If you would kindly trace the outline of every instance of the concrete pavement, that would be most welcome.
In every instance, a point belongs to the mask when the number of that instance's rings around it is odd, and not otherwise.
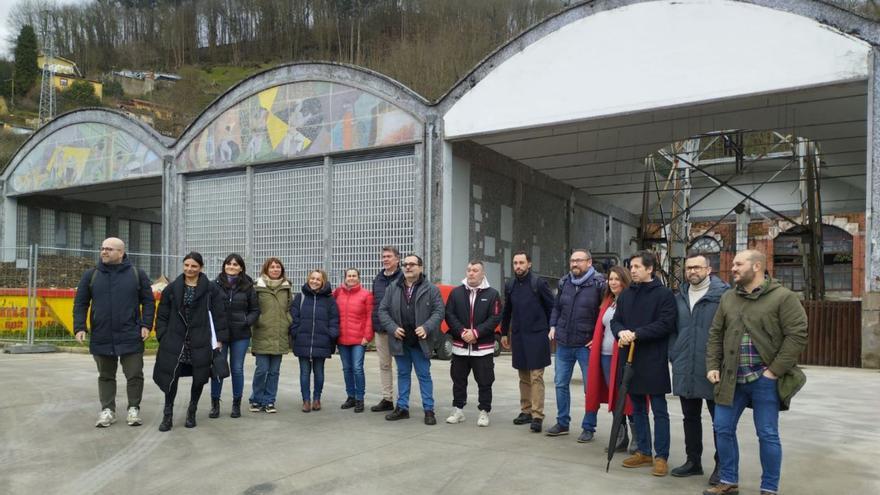
[[[135,428],[125,425],[125,379],[119,371],[117,406],[122,418],[109,429],[94,428],[98,408],[95,364],[89,355],[59,353],[48,355],[0,355],[0,493],[212,494],[369,493],[529,493],[700,494],[712,465],[712,443],[707,412],[704,423],[706,476],[699,478],[653,478],[648,468],[629,470],[619,466],[624,455],[618,454],[606,475],[604,451],[611,415],[601,411],[596,442],[578,445],[576,427],[569,436],[554,438],[528,433],[528,428],[510,423],[518,412],[518,382],[507,355],[497,358],[491,427],[477,428],[476,385],[471,382],[465,424],[447,425],[444,421],[452,404],[448,362],[432,360],[438,426],[424,426],[416,381],[413,376],[412,419],[391,423],[377,413],[356,414],[338,409],[345,396],[340,363],[336,357],[328,361],[322,411],[302,414],[300,408],[297,361],[289,354],[283,362],[277,414],[243,412],[242,419],[229,419],[230,384],[226,382],[220,419],[208,419],[209,387],[203,393],[195,430],[182,427],[190,380],[182,378],[173,431],[158,433],[163,397],[150,378],[154,357],[145,357],[146,382],[142,409],[145,425]],[[880,402],[880,374],[875,370],[808,367],[808,383],[780,419],[784,454],[781,494],[880,494],[880,476],[871,456],[880,442],[880,431],[875,420]],[[760,471],[753,425],[748,411],[740,423],[741,493],[758,493]],[[680,409],[676,398],[669,396],[672,440],[670,468],[685,461]],[[375,353],[367,353],[367,406],[378,401],[378,364]],[[553,425],[555,412],[552,366],[545,373],[547,392],[545,428]],[[572,385],[573,425],[579,425],[583,404],[579,379]],[[254,358],[246,358],[245,401],[249,393]]]

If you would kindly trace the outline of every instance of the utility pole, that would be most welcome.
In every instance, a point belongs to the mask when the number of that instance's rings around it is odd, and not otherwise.
[[[42,40],[44,61],[42,69],[42,75],[39,108],[39,121],[41,126],[53,119],[56,113],[56,105],[54,79],[54,42],[49,23],[49,12],[44,10],[43,17]]]

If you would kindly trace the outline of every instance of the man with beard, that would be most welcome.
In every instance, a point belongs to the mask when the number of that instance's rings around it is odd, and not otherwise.
[[[670,360],[672,364],[673,393],[680,398],[683,420],[685,446],[687,458],[684,464],[670,471],[670,475],[677,477],[684,477],[703,474],[701,459],[703,453],[701,414],[704,399],[710,415],[714,419],[715,409],[713,386],[706,378],[705,360],[709,329],[723,293],[729,288],[728,284],[711,275],[711,268],[706,257],[700,254],[691,254],[685,260],[685,275],[688,282],[681,285],[676,295],[677,313],[676,338],[670,348]],[[715,456],[715,468],[710,478],[710,483],[717,484],[717,452]]]
[[[107,427],[116,422],[116,381],[117,367],[120,363],[127,382],[128,407],[126,421],[129,426],[139,426],[143,422],[139,413],[143,390],[143,364],[144,342],[149,336],[153,325],[155,309],[153,294],[147,274],[132,264],[125,251],[125,245],[122,240],[113,237],[103,240],[100,250],[100,260],[96,267],[84,273],[78,286],[73,307],[74,333],[77,342],[83,342],[87,333],[91,332],[89,348],[97,365],[99,394],[102,409],[95,427]]]
[[[736,436],[737,423],[746,407],[751,407],[758,439],[762,476],[760,488],[762,495],[776,494],[778,490],[782,458],[782,450],[778,432],[778,415],[780,410],[788,410],[791,399],[807,380],[795,363],[806,346],[808,324],[806,314],[797,296],[777,281],[765,277],[766,256],[758,251],[747,250],[737,254],[733,263],[732,273],[736,288],[722,296],[710,330],[706,356],[707,379],[714,384],[715,412],[714,422],[720,466],[720,483],[704,491],[704,495],[729,495],[738,493],[738,468],[739,454]]]
[[[543,378],[544,368],[550,365],[549,320],[553,304],[553,295],[545,281],[531,272],[531,260],[527,253],[520,251],[513,254],[512,263],[515,277],[505,286],[505,302],[502,314],[502,346],[506,349],[512,349],[512,366],[518,370],[519,378],[521,413],[512,421],[517,425],[530,424],[530,430],[536,434],[542,431],[545,392]]]
[[[587,369],[590,356],[590,346],[605,286],[605,280],[592,266],[591,253],[585,249],[574,249],[570,257],[570,272],[561,278],[550,321],[549,339],[557,342],[554,374],[557,408],[557,423],[547,431],[548,436],[568,435],[569,431],[570,418],[570,383],[576,362],[580,367],[585,397],[587,393]],[[593,441],[597,420],[597,412],[589,412],[584,414],[581,426],[582,430],[577,442],[584,443]]]

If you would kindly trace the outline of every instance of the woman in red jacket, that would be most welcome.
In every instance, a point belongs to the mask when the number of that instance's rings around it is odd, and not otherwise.
[[[616,310],[616,300],[618,295],[630,285],[632,279],[628,271],[620,266],[613,266],[609,271],[605,292],[596,323],[592,340],[588,345],[593,351],[598,350],[602,352],[591,352],[588,366],[587,383],[588,393],[585,400],[585,408],[587,413],[598,411],[601,403],[607,403],[611,412],[616,401],[616,387],[612,385],[617,383],[619,348],[616,340],[610,329],[610,323]],[[621,451],[626,449],[629,441],[625,423],[623,423],[618,440],[616,450]],[[625,408],[625,414],[630,417],[632,407],[628,397]]]
[[[338,340],[338,347],[343,369],[347,399],[341,406],[342,409],[354,408],[354,413],[360,413],[364,411],[365,376],[364,371],[364,358],[366,346],[373,338],[372,318],[373,300],[371,292],[363,288],[360,284],[360,272],[352,267],[345,270],[344,284],[336,289],[333,294],[339,310],[340,324],[340,336]]]

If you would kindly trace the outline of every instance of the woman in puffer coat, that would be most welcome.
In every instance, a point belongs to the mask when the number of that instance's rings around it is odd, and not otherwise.
[[[334,353],[336,341],[339,336],[339,315],[336,303],[332,296],[332,290],[325,271],[316,269],[310,272],[306,283],[291,304],[290,311],[292,319],[290,330],[294,354],[299,358],[300,370],[300,381],[303,403],[302,412],[317,411],[321,409],[321,396],[324,378],[324,361]],[[314,373],[314,394],[311,393],[310,381]]]
[[[338,306],[340,323],[339,352],[342,363],[347,399],[341,406],[342,409],[354,408],[354,413],[360,413],[364,411],[365,376],[364,371],[364,358],[366,346],[373,338],[372,318],[373,300],[371,292],[363,288],[360,284],[360,272],[354,268],[348,268],[345,272],[344,284],[336,289],[333,294]]]
[[[249,401],[251,412],[263,411],[269,413],[277,412],[275,406],[282,358],[289,350],[288,332],[291,321],[289,309],[292,298],[292,286],[285,276],[285,270],[280,258],[269,257],[264,263],[255,285],[261,315],[252,328],[252,341],[251,352],[255,355],[256,367],[253,378],[252,393]]]
[[[173,406],[177,391],[179,378],[183,376],[193,376],[185,427],[191,428],[196,426],[195,414],[203,388],[210,378],[213,353],[210,316],[213,316],[213,324],[218,340],[227,340],[227,330],[224,312],[212,309],[222,306],[223,296],[219,288],[202,273],[203,259],[199,253],[191,252],[184,257],[182,273],[162,291],[156,319],[156,336],[159,343],[153,374],[153,380],[165,394],[164,415],[158,430],[165,432],[172,428]]]
[[[260,310],[253,281],[246,273],[245,263],[240,255],[232,253],[223,261],[223,270],[217,277],[215,281],[224,294],[224,306],[216,311],[224,310],[229,330],[229,341],[224,343],[222,350],[225,359],[228,355],[233,392],[233,401],[230,417],[235,418],[240,417],[240,407],[244,384],[244,362],[250,343],[251,327],[257,320],[260,314]],[[223,381],[212,378],[211,385],[212,407],[208,417],[216,419],[219,415],[219,405],[222,389]]]

